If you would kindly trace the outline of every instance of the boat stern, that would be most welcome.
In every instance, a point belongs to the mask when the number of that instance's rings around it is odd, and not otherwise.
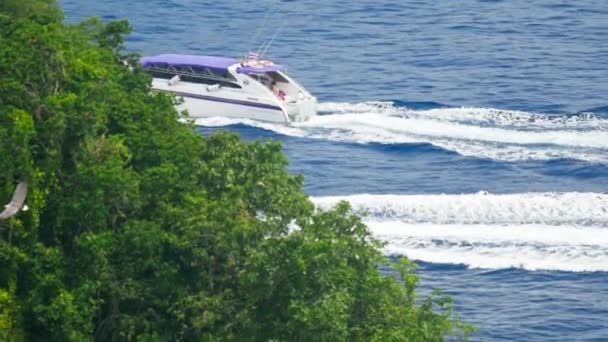
[[[299,99],[295,101],[286,102],[285,107],[290,122],[302,122],[308,120],[317,115],[317,99],[312,96],[307,96],[309,97]]]

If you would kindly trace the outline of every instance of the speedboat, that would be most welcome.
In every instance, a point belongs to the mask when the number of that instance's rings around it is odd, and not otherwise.
[[[144,69],[153,77],[152,90],[173,95],[183,100],[178,106],[178,110],[187,110],[189,118],[197,118],[218,116],[249,119],[269,122],[288,123],[305,121],[316,115],[317,99],[302,86],[286,74],[284,66],[259,58],[257,54],[241,60],[232,58],[192,55],[166,54],[141,58],[140,62]]]

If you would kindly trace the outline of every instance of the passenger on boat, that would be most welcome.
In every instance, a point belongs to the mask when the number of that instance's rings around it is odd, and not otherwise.
[[[271,85],[271,89],[283,102],[285,99],[285,92],[284,92],[277,87],[276,82],[277,81],[273,81]]]

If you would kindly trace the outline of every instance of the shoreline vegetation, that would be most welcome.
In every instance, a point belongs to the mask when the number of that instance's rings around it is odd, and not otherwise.
[[[381,246],[346,202],[328,211],[317,211],[302,189],[303,178],[287,173],[288,161],[279,143],[242,143],[237,135],[226,133],[202,136],[190,125],[179,122],[173,97],[150,93],[150,78],[139,66],[130,71],[121,63],[124,59],[137,66],[137,56],[123,53],[124,36],[132,30],[126,21],[104,23],[94,17],[76,25],[65,25],[60,7],[54,0],[3,0],[0,7],[0,200],[8,204],[18,181],[28,181],[27,210],[0,224],[0,340],[15,341],[196,341],[437,341],[468,336],[475,330],[458,318],[451,299],[437,292],[425,297],[416,294],[419,278],[414,273],[414,264],[405,259],[393,264],[397,278],[380,273],[379,266],[392,264],[381,252]]]

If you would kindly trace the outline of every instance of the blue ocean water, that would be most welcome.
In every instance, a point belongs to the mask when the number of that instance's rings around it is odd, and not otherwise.
[[[475,340],[575,341],[608,339],[608,65],[608,3],[600,0],[573,1],[469,0],[455,2],[363,0],[293,1],[199,1],[191,0],[117,1],[61,0],[69,21],[74,22],[96,14],[106,20],[129,19],[135,30],[127,42],[128,49],[145,55],[170,52],[207,54],[239,57],[260,46],[278,32],[267,55],[288,66],[289,73],[319,97],[321,116],[307,123],[288,126],[222,118],[199,120],[201,135],[223,128],[240,134],[244,139],[281,140],[291,161],[291,171],[305,175],[307,192],[319,207],[328,207],[342,199],[350,200],[355,209],[368,212],[366,221],[376,236],[387,242],[387,255],[406,255],[419,262],[424,290],[439,288],[452,295],[463,318],[481,328]]]

